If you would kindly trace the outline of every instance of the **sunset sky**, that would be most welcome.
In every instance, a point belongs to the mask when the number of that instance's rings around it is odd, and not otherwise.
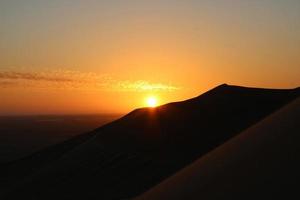
[[[256,87],[291,88],[300,86],[300,0],[294,0],[92,0],[0,0],[0,115],[51,114],[125,113],[137,107],[145,107],[148,97],[156,97],[159,104],[187,99],[198,95],[222,83]]]

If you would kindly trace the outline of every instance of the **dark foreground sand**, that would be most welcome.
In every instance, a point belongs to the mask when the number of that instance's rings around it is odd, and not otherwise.
[[[300,98],[299,98],[283,108],[279,111],[260,122],[226,143],[166,180],[149,191],[140,196],[137,200],[164,200],[203,199],[207,200],[212,199],[271,199],[275,198],[286,199],[299,199],[299,186],[300,170],[299,166],[300,160]]]

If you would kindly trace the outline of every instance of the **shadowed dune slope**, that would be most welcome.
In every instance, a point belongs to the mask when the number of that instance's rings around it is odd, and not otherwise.
[[[191,199],[253,199],[299,199],[300,196],[298,191],[300,174],[299,170],[300,156],[300,98],[299,98],[279,111],[263,120],[196,161],[192,164],[166,180],[141,196],[137,200],[151,199],[160,200],[170,199],[174,200]]]
[[[223,84],[195,98],[186,101],[167,104],[156,108],[146,108],[138,109],[121,118],[90,133],[85,134],[37,153],[29,157],[2,167],[1,171],[4,172],[2,184],[7,186],[3,193],[7,199],[29,198],[34,199],[119,199],[133,197],[142,193],[210,151],[291,101],[300,95],[300,89],[283,90],[248,88]]]

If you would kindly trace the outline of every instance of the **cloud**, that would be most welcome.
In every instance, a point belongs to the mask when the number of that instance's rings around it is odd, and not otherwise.
[[[0,79],[20,79],[36,81],[45,81],[62,82],[69,82],[73,81],[72,79],[68,78],[52,76],[42,74],[34,73],[16,72],[0,72]]]
[[[139,81],[121,81],[117,84],[119,89],[125,90],[136,91],[172,91],[180,89],[179,87],[171,86],[173,85],[168,85],[160,83],[151,83],[147,81],[141,80],[137,80]]]
[[[6,71],[0,71],[0,87],[4,88],[12,87],[35,88],[74,89],[91,90],[114,91],[122,92],[131,91],[137,92],[152,91],[160,91],[169,92],[181,89],[179,87],[168,84],[162,83],[152,83],[148,81],[144,80],[121,80],[117,79],[110,75],[106,74],[85,73],[76,71],[60,70],[53,71],[50,70],[42,72]]]

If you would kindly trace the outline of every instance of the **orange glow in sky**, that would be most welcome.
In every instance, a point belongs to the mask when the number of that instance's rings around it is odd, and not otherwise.
[[[0,22],[1,26],[0,49],[0,115],[38,114],[126,113],[136,108],[154,105],[183,100],[194,97],[222,83],[255,87],[280,88],[292,88],[300,86],[300,22],[300,1],[291,0],[279,1],[266,0],[236,1],[219,0],[185,1],[169,0],[151,1],[147,0],[131,1],[75,1],[62,0],[58,1],[0,1]],[[144,98],[153,93],[156,98],[147,103]]]

